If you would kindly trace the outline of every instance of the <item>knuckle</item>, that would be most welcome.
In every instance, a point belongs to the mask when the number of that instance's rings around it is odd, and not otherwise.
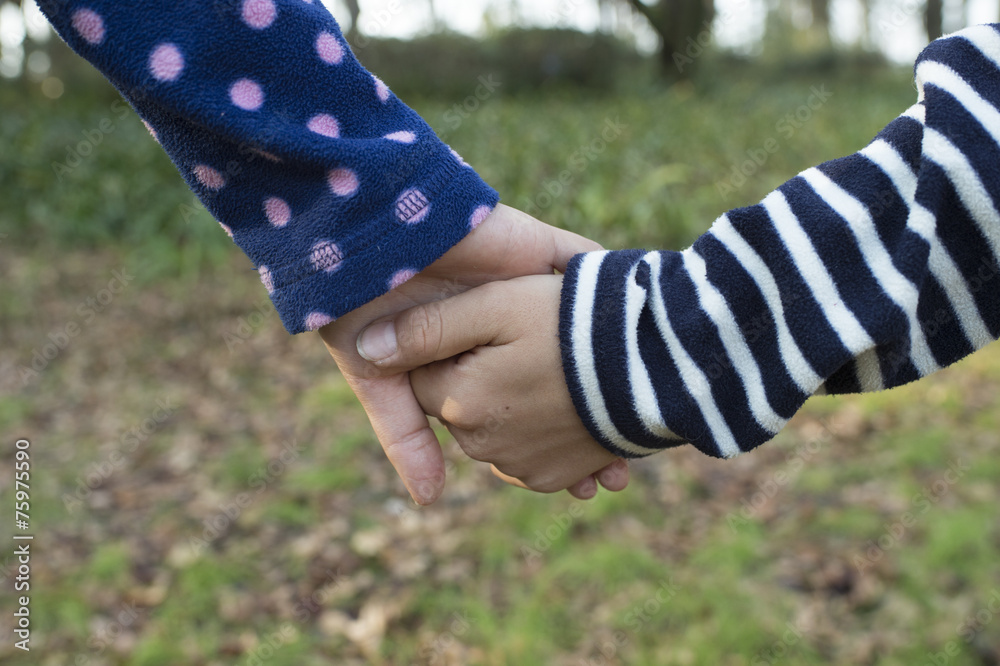
[[[566,485],[554,479],[548,478],[547,479],[537,480],[531,479],[525,480],[525,484],[533,491],[544,494],[551,494],[559,492],[566,489]]]
[[[444,321],[439,303],[430,303],[417,308],[406,315],[398,344],[399,348],[410,355],[420,358],[427,358],[434,355],[440,350],[443,338],[444,328]]]

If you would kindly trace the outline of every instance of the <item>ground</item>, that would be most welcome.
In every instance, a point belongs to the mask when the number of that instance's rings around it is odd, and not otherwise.
[[[7,664],[521,665],[525,666],[759,664],[996,664],[1000,658],[1000,529],[997,514],[1000,461],[1000,348],[992,347],[925,381],[879,395],[813,399],[774,442],[732,461],[715,461],[687,448],[635,464],[629,490],[582,504],[567,495],[542,496],[503,486],[481,464],[466,460],[442,431],[449,461],[448,489],[440,502],[425,510],[411,506],[350,391],[315,335],[287,336],[245,260],[191,198],[134,116],[118,116],[111,93],[84,94],[94,83],[84,77],[56,104],[25,83],[0,88],[5,111],[0,121],[0,173],[5,202],[0,214],[0,434],[0,501],[12,513],[15,439],[31,441],[31,653],[14,649],[12,594],[0,598],[0,657]],[[612,246],[682,247],[727,208],[751,203],[798,170],[858,148],[914,98],[907,71],[782,76],[761,82],[740,76],[604,98],[581,94],[542,99],[491,98],[455,128],[442,101],[413,103],[511,203]],[[68,173],[58,170],[105,117],[115,124]],[[5,545],[0,577],[13,584],[17,565]],[[610,123],[621,131],[606,146],[593,142]],[[552,184],[566,168],[574,177],[561,193]],[[11,515],[0,534],[10,545]]]

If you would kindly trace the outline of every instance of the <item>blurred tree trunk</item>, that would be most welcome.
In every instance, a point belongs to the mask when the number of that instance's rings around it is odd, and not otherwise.
[[[872,0],[861,0],[862,9],[860,19],[861,23],[860,42],[864,49],[869,50],[873,48],[871,36],[871,29],[870,25],[871,21]]]
[[[347,36],[350,38],[356,37],[359,33],[359,19],[360,13],[359,0],[344,0],[346,6],[351,16],[351,24]]]
[[[929,40],[933,41],[943,35],[943,0],[927,0],[925,11],[925,26]]]
[[[711,23],[714,18],[715,10],[713,0],[660,0],[656,5],[647,5],[641,0],[628,0],[628,4],[638,13],[644,17],[661,38],[662,43],[660,57],[664,72],[668,76],[686,78],[691,75],[699,59],[711,42]]]
[[[441,31],[442,27],[438,14],[436,10],[436,5],[434,0],[427,0],[428,9],[431,22],[432,29],[435,33]]]
[[[830,29],[830,0],[810,0],[810,4],[814,29],[828,47],[832,44]]]

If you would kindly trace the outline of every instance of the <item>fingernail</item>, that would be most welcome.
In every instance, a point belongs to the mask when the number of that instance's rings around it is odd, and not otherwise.
[[[371,362],[376,362],[389,358],[397,352],[397,343],[393,321],[388,321],[375,324],[364,330],[359,336],[357,342],[357,348],[360,355],[365,359]]]

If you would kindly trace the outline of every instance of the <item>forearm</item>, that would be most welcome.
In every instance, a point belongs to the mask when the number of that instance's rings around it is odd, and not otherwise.
[[[1000,39],[993,28],[981,27],[931,45],[917,64],[921,103],[892,123],[864,151],[805,171],[754,206],[728,212],[686,252],[623,252],[580,256],[571,264],[564,287],[562,329],[564,367],[577,408],[594,437],[617,454],[643,456],[684,440],[710,455],[730,457],[771,439],[811,395],[822,390],[833,393],[880,390],[918,379],[965,356],[994,339],[1000,329],[1000,280],[996,280],[1000,222],[994,201],[1000,197],[999,163]]]
[[[216,3],[188,0],[119,3],[108,0],[40,0],[42,10],[69,45],[104,73],[145,121],[191,187],[256,266],[289,332],[315,329],[376,298],[434,262],[488,215],[498,196],[413,112],[356,61],[329,12],[319,4],[292,0],[250,0]]]

